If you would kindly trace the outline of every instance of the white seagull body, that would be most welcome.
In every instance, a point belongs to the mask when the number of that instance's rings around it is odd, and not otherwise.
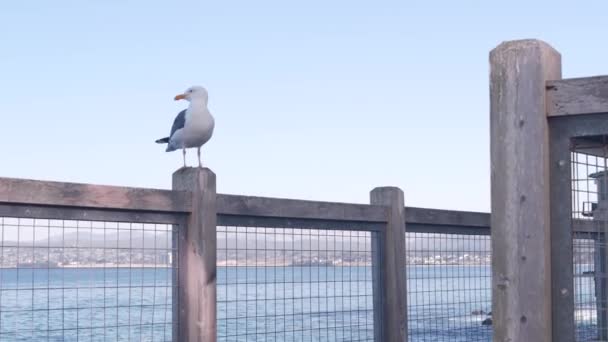
[[[184,167],[186,166],[185,157],[187,148],[198,148],[198,153],[199,167],[202,167],[200,152],[202,146],[211,139],[215,124],[214,119],[207,107],[208,101],[208,96],[207,92],[203,87],[197,86],[193,86],[185,91],[184,93],[176,96],[175,100],[185,99],[190,102],[188,108],[180,112],[176,117],[173,123],[169,137],[156,140],[157,143],[167,143],[166,153],[181,149],[183,151]]]

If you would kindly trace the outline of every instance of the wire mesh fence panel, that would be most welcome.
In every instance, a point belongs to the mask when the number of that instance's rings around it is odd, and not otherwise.
[[[606,167],[607,145],[603,139],[593,139],[593,143],[579,141],[572,144],[573,149],[571,154],[572,188],[572,219],[581,222],[587,222],[588,231],[573,233],[573,250],[575,310],[574,315],[577,341],[589,341],[608,340],[607,308],[606,241],[606,233],[608,233],[608,202],[606,202]]]
[[[574,268],[574,281],[575,295],[574,300],[575,308],[574,317],[576,325],[576,332],[575,330],[576,341],[598,341],[599,333],[597,304],[596,279],[594,272],[594,259],[596,256],[596,249],[597,247],[595,239],[576,238],[573,242]]]
[[[129,222],[109,222],[56,220],[0,217],[0,341],[173,341],[173,328],[177,323],[173,317],[173,293],[177,284],[176,279],[177,265],[175,255],[177,247],[173,239],[175,226],[166,224],[145,224]]]
[[[217,281],[218,341],[374,341],[373,278],[376,265],[372,266],[372,246],[373,232],[338,230],[292,229],[243,227],[217,227],[217,258],[218,274]]]
[[[491,312],[491,263],[490,236],[408,232],[406,236],[406,252],[408,299],[408,328],[409,342],[438,341],[463,342],[468,341],[492,341]]]

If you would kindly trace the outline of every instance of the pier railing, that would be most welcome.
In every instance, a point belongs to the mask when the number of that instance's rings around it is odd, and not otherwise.
[[[485,214],[404,207],[403,192],[393,187],[372,189],[369,204],[351,204],[215,194],[215,175],[207,169],[181,169],[173,175],[174,190],[157,190],[0,178],[0,295],[0,339],[50,340],[60,338],[149,339],[163,341],[192,341],[299,340],[390,341],[415,340],[457,327],[471,336],[473,330],[485,329],[478,319],[464,314],[483,315],[490,311],[487,291],[489,215]],[[460,317],[467,324],[455,326],[452,319]]]
[[[603,76],[563,79],[561,54],[546,43],[536,39],[503,42],[490,52],[490,103],[492,206],[492,283],[494,334],[495,340],[553,342],[592,341],[608,341],[608,281],[606,243],[608,231],[607,173],[608,157],[608,77]]]
[[[178,241],[175,237],[182,231],[190,209],[190,195],[181,192],[11,179],[0,179],[0,341],[112,340],[139,339],[154,336],[154,340],[171,341],[178,335],[178,290],[181,286],[177,276],[182,272],[177,261]]]

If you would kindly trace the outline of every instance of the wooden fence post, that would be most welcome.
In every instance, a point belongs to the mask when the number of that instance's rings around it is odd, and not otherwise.
[[[178,247],[178,263],[179,269],[177,306],[179,310],[179,326],[177,339],[181,342],[216,342],[216,224],[217,220],[216,199],[216,176],[210,169],[183,168],[173,173],[173,190],[188,191],[192,193],[192,210],[187,221],[186,227],[180,227]]]
[[[490,79],[491,106],[490,113],[491,141],[491,188],[492,210],[491,220],[492,262],[492,312],[495,341],[521,341],[552,342],[551,242],[550,219],[549,135],[545,96],[547,80],[561,79],[561,55],[547,44],[537,40],[521,40],[502,43],[490,53],[491,74]]]
[[[378,328],[383,337],[383,341],[394,342],[400,342],[407,341],[407,296],[405,250],[405,211],[403,190],[393,187],[380,187],[372,190],[370,194],[370,204],[388,206],[388,223],[384,232],[378,233],[378,237],[372,238],[372,255],[374,259],[372,264],[380,267],[374,269],[374,310],[376,338],[379,339]]]

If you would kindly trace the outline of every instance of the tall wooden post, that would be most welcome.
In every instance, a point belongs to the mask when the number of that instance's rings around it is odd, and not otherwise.
[[[372,254],[374,259],[372,264],[378,267],[374,269],[374,306],[376,338],[378,338],[379,328],[384,341],[393,342],[400,342],[407,341],[407,297],[405,251],[405,211],[403,190],[393,187],[380,187],[372,190],[370,194],[371,204],[388,206],[388,221],[385,231],[381,233],[377,237],[372,239]]]
[[[179,268],[178,287],[179,326],[177,339],[181,342],[216,342],[216,224],[217,220],[216,199],[216,176],[210,169],[184,168],[173,173],[173,190],[188,191],[192,193],[192,211],[189,216],[186,227],[180,227],[178,246],[179,250],[178,263]]]
[[[491,74],[490,79],[491,104],[490,113],[491,140],[492,260],[492,310],[495,341],[521,341],[552,342],[551,299],[551,257],[549,151],[548,125],[545,100],[546,80],[561,79],[561,55],[547,44],[537,40],[522,40],[502,43],[490,53]]]

